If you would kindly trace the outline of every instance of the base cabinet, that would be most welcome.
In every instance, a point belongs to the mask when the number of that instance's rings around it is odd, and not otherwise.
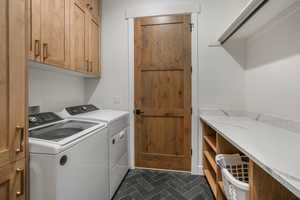
[[[26,174],[25,163],[25,159],[13,163],[5,166],[1,168],[0,169],[0,199],[3,200],[25,200],[26,198]]]
[[[202,122],[202,130],[203,136],[202,140],[203,146],[203,161],[204,173],[207,179],[216,200],[226,200],[223,181],[221,171],[215,160],[215,156],[218,154],[241,154],[241,152],[234,146],[207,124],[204,122]],[[248,168],[249,170],[249,184],[250,186],[249,199],[252,200],[298,200],[298,198],[272,177],[252,161],[250,159]]]
[[[284,187],[277,181],[257,165],[254,162],[250,161],[249,166],[249,177],[251,190],[250,191],[250,200],[275,200],[273,199],[280,200],[299,200],[298,198]]]

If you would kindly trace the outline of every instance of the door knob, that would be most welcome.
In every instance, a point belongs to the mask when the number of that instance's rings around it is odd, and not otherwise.
[[[139,115],[143,114],[144,112],[139,109],[135,109],[137,110],[134,110],[134,114]]]

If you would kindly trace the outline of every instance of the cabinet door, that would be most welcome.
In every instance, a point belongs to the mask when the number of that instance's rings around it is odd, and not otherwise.
[[[11,160],[14,161],[25,157],[25,143],[27,140],[27,126],[26,128],[27,120],[27,70],[26,37],[26,1],[22,0],[14,0],[10,2],[11,17],[9,32],[10,37],[9,44],[10,51],[9,52],[10,57],[9,60],[9,128],[11,139],[11,151],[12,153]]]
[[[89,8],[91,15],[98,21],[99,16],[99,12],[100,4],[99,0],[90,0],[91,2],[91,4]]]
[[[12,200],[11,196],[12,196],[11,194],[13,190],[12,189],[12,184],[13,186],[12,179],[13,175],[12,174],[12,167],[11,165],[7,165],[4,167],[0,168],[0,199],[3,200]]]
[[[26,131],[25,127],[26,121],[26,70],[26,39],[25,41],[26,33],[26,2],[23,0],[2,0],[0,3],[0,27],[4,27],[0,29],[0,90],[1,101],[0,99],[0,167],[15,160],[25,156],[25,152],[24,143],[26,139]]]
[[[34,61],[41,62],[41,0],[28,0],[28,7],[27,5],[28,11],[27,13],[28,17],[28,57],[29,59]]]
[[[99,59],[100,55],[100,35],[99,26],[92,18],[90,25],[90,60],[90,72],[96,75],[100,75],[100,67],[99,63],[100,63]]]
[[[88,10],[88,8],[91,4],[91,0],[74,0],[78,2],[76,3],[79,3],[81,7],[85,9],[86,10]]]
[[[26,198],[26,163],[25,159],[23,159],[13,163],[12,168],[12,181],[13,185],[11,189],[12,189],[11,195],[13,200],[15,199],[18,200],[25,200]]]
[[[88,34],[86,34],[86,32],[88,24],[87,18],[86,11],[77,1],[72,1],[71,3],[70,14],[70,68],[77,71],[83,72],[87,72],[88,64],[88,45],[87,40]]]
[[[25,160],[21,160],[15,163],[9,164],[1,168],[0,169],[0,199],[3,200],[25,200],[26,195],[26,191],[25,166]]]
[[[7,8],[10,0],[1,0],[0,3],[0,44],[1,42],[0,49],[0,97],[1,95],[0,104],[0,167],[10,162],[10,157],[11,141],[10,143],[11,138],[9,130],[9,85],[9,46],[9,34],[7,30],[9,23],[8,10]]]
[[[66,0],[41,0],[41,30],[42,52],[42,60],[44,63],[63,67],[68,66],[69,52],[68,53],[69,41],[69,5],[70,1]]]

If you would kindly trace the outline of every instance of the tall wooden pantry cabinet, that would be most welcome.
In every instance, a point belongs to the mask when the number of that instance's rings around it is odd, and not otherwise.
[[[27,75],[26,62],[26,16],[26,0],[1,0],[0,3],[0,200],[22,200],[26,199],[26,162],[25,162],[27,142],[27,129],[26,110],[27,96],[26,79]]]

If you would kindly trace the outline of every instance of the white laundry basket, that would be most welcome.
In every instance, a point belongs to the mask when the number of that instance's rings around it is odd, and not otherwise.
[[[249,200],[249,191],[250,189],[248,181],[248,164],[249,160],[247,157],[239,155],[240,154],[220,154],[216,156],[216,160],[217,164],[221,167],[223,183],[224,183],[224,187],[225,193],[227,200]]]

